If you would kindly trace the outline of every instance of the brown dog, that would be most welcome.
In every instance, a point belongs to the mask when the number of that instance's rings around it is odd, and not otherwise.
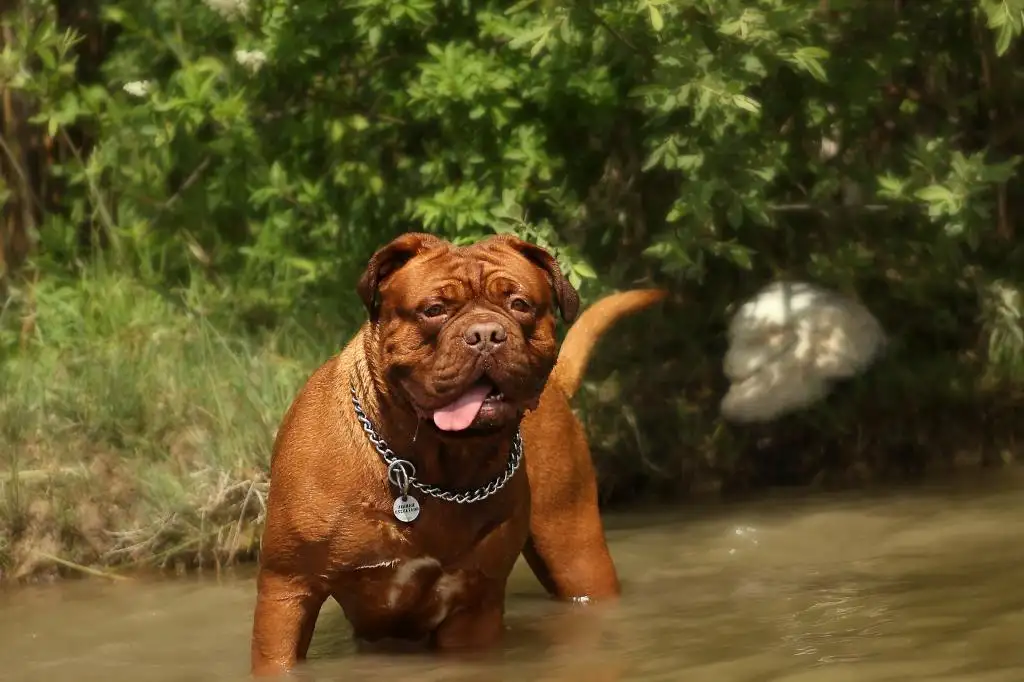
[[[619,585],[598,512],[596,479],[585,434],[569,405],[596,341],[617,318],[661,300],[666,292],[642,289],[605,297],[583,313],[557,351],[555,307],[568,323],[576,317],[579,298],[549,253],[516,237],[500,236],[460,248],[429,234],[406,233],[375,253],[357,287],[371,318],[346,348],[314,372],[286,414],[275,441],[266,528],[263,537],[251,653],[252,671],[258,675],[285,671],[305,657],[321,605],[329,596],[338,600],[357,637],[371,641],[385,638],[424,639],[443,649],[487,646],[502,633],[506,581],[521,552],[546,590],[558,598],[586,600],[618,596]]]

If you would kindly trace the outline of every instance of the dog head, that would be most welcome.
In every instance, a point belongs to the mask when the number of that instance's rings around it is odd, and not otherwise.
[[[406,233],[374,253],[358,285],[358,292],[371,316],[370,352],[390,393],[404,402],[448,438],[497,432],[517,423],[525,410],[534,408],[557,358],[556,309],[567,323],[576,318],[579,297],[548,251],[512,236],[496,236],[461,248],[427,233]]]

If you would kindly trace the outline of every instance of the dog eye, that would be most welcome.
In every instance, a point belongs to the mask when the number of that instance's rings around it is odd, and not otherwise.
[[[444,306],[440,304],[432,304],[422,311],[422,316],[429,318],[435,318],[440,316],[444,314],[445,310]]]
[[[523,313],[527,313],[531,312],[531,306],[525,299],[521,298],[513,298],[510,304],[512,309],[517,312]]]

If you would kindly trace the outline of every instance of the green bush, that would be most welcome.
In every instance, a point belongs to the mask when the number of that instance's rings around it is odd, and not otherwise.
[[[1024,206],[1016,171],[1023,148],[1020,36],[1024,0],[913,3],[860,0],[624,0],[614,2],[363,0],[356,2],[100,0],[75,5],[24,0],[2,15],[9,40],[0,52],[0,78],[20,120],[5,120],[4,171],[5,231],[20,231],[33,246],[19,270],[8,269],[2,330],[3,446],[31,470],[50,459],[73,463],[97,449],[116,454],[144,488],[134,525],[151,529],[171,515],[179,525],[159,542],[204,523],[199,494],[184,485],[196,471],[221,472],[234,482],[255,481],[276,422],[303,377],[364,319],[352,287],[371,251],[401,231],[423,228],[461,243],[509,229],[554,250],[587,301],[608,291],[652,282],[676,290],[678,305],[621,325],[597,359],[580,401],[609,501],[707,487],[859,479],[968,451],[1012,459],[1013,410],[1022,376],[1018,219]],[[760,430],[729,428],[716,419],[724,323],[730,305],[774,277],[805,277],[863,297],[895,339],[882,368],[812,412]],[[33,522],[23,484],[12,485],[10,530],[0,546],[10,556]],[[169,443],[189,428],[207,434],[196,461],[173,464]]]

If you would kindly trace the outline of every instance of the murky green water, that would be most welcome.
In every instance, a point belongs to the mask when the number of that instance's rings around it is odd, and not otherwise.
[[[796,502],[778,501],[713,510],[695,509],[609,518],[610,539],[625,587],[624,601],[610,610],[571,608],[548,602],[524,566],[516,570],[508,604],[508,638],[501,650],[479,658],[443,658],[415,653],[356,651],[335,604],[326,604],[303,677],[318,680],[374,679],[389,682],[445,680],[622,680],[710,682],[863,682],[916,680],[970,682],[1024,682],[1024,485],[1001,477],[1001,485],[977,484],[861,499],[852,496]],[[248,641],[254,586],[250,579],[194,579],[153,584],[74,583],[0,593],[0,678],[28,682],[230,681],[247,679]]]

